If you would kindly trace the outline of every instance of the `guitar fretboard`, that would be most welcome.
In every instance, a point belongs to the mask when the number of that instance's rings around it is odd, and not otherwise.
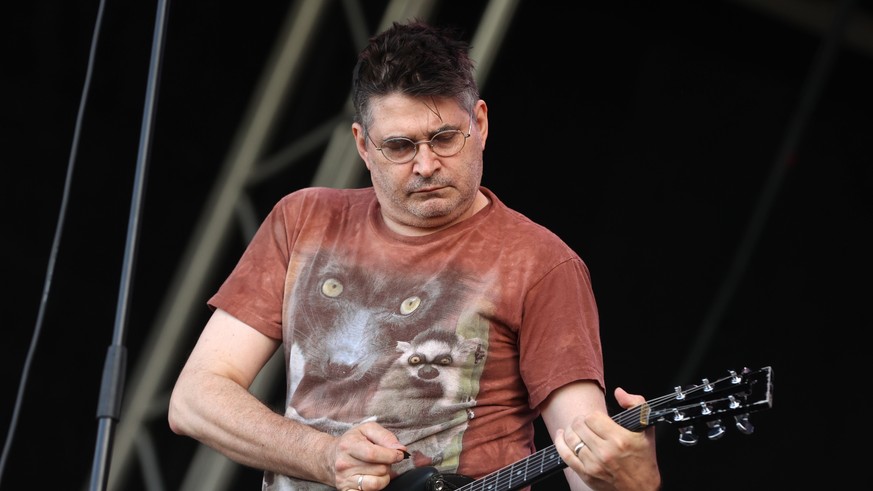
[[[536,452],[528,457],[488,475],[481,479],[458,488],[458,491],[513,491],[527,486],[540,479],[550,475],[554,472],[567,466],[560,457],[555,446],[553,445]]]

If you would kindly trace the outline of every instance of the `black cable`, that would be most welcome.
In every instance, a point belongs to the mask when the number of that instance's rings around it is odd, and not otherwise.
[[[83,87],[76,121],[59,215],[52,246],[37,318],[30,346],[25,361],[9,429],[0,460],[0,484],[2,479],[15,433],[30,369],[42,329],[49,294],[65,220],[69,198],[72,178],[82,126],[82,122],[91,80],[96,53],[97,43],[102,22],[105,0],[100,2],[93,32],[85,79]]]

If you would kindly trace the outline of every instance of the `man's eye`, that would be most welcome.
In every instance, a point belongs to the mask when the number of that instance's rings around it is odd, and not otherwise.
[[[433,142],[437,144],[447,144],[451,142],[457,134],[456,132],[452,131],[445,132],[439,133],[433,136]]]
[[[408,140],[398,139],[388,140],[383,143],[382,147],[394,151],[404,151],[409,149],[413,146]]]

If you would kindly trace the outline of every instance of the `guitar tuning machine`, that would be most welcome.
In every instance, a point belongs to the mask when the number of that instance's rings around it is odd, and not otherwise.
[[[752,424],[748,413],[745,413],[734,416],[736,428],[743,434],[748,435],[754,432],[754,425]],[[729,396],[729,407],[732,409],[739,407],[741,403],[733,396]]]
[[[699,440],[699,438],[694,430],[693,426],[687,426],[679,429],[679,442],[684,446],[693,446],[697,444]]]
[[[747,413],[745,414],[734,416],[736,428],[743,434],[748,435],[754,432],[754,426],[751,422],[749,418],[749,414]]]
[[[731,383],[737,385],[735,384],[739,384],[742,380],[742,377],[738,375],[736,371],[732,370],[728,370],[731,377]]]
[[[707,422],[708,429],[707,434],[707,438],[710,440],[716,440],[722,437],[726,431],[720,419],[717,419]],[[700,414],[706,416],[711,415],[713,410],[704,402],[700,402]]]
[[[720,438],[725,434],[726,430],[722,424],[721,420],[715,420],[707,422],[708,429],[707,434],[707,438],[710,440],[716,440]]]

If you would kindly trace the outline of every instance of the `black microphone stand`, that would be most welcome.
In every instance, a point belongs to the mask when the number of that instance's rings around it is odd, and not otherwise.
[[[97,412],[98,426],[97,440],[91,475],[91,490],[105,490],[108,481],[111,452],[111,443],[114,433],[114,425],[119,418],[125,380],[127,353],[124,343],[129,294],[131,286],[137,246],[140,213],[151,140],[151,133],[159,79],[164,40],[168,0],[159,0],[156,17],[144,110],[126,242],[123,261],[120,287],[115,320],[112,345],[108,349],[103,371]]]

